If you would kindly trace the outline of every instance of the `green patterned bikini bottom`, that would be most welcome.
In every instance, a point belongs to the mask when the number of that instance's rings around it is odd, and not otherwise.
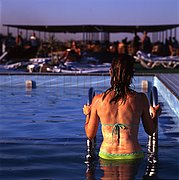
[[[123,154],[112,154],[104,152],[99,151],[101,152],[99,152],[99,157],[104,158],[102,159],[117,160],[124,159],[122,160],[127,159],[133,159],[144,158],[144,153],[141,151],[131,153],[125,154],[127,153]]]

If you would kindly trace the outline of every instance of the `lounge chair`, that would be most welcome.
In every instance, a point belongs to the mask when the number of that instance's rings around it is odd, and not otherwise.
[[[2,58],[6,58],[5,57],[8,53],[6,50],[0,57],[0,61],[4,59]]]
[[[162,65],[163,67],[168,68],[174,68],[178,66],[179,64],[179,56],[165,56],[167,57],[156,56],[149,53],[150,54],[147,54],[141,51],[138,51],[134,57],[136,61],[136,62],[140,62],[140,64],[144,67],[148,69],[151,69],[155,67],[156,66]]]

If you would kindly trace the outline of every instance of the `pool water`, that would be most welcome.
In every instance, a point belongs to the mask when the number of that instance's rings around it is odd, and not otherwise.
[[[85,117],[82,112],[82,107],[87,101],[89,87],[85,86],[84,88],[78,87],[56,87],[39,87],[31,90],[20,87],[0,87],[0,179],[66,179],[73,179],[77,180],[86,179],[102,179],[106,172],[108,177],[109,171],[115,173],[115,177],[121,177],[120,168],[127,169],[124,176],[127,177],[129,168],[128,164],[123,166],[121,165],[110,166],[108,170],[100,167],[100,162],[98,158],[87,172],[87,164],[85,163],[86,149],[86,138],[84,128]],[[178,168],[179,165],[178,146],[179,139],[178,134],[178,117],[173,113],[168,105],[159,94],[159,100],[162,104],[163,112],[159,119],[159,152],[158,157],[159,161],[155,170],[154,179],[176,179],[179,177]],[[145,176],[148,163],[146,158],[140,163],[139,168],[135,174],[135,179],[144,179],[149,176]],[[141,125],[139,135],[140,142],[145,152],[147,152],[147,137]],[[101,141],[100,127],[97,136],[96,154],[98,152]],[[95,89],[99,93],[107,88],[98,85]],[[141,89],[136,90],[141,91]]]

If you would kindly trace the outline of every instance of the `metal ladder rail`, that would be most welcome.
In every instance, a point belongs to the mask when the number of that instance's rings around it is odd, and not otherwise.
[[[146,167],[145,175],[143,177],[144,179],[153,178],[157,177],[158,165],[158,118],[157,120],[157,124],[156,131],[151,135],[153,136],[149,136],[148,141],[148,165]],[[154,86],[153,86],[150,93],[150,105],[152,106],[156,106],[158,103],[158,92],[156,87]]]
[[[93,161],[94,159],[94,151],[96,139],[96,136],[95,138],[91,139],[93,140],[87,139],[87,152],[86,159],[86,163],[89,163]],[[91,88],[93,87],[89,88],[88,95],[88,104],[90,105],[92,102],[93,97],[95,96],[95,92],[93,88]]]
[[[86,173],[86,179],[96,179],[95,176],[95,169],[96,169],[95,165],[94,161],[95,163],[95,154],[94,150],[96,141],[96,137],[91,140],[87,138],[87,149],[86,160],[85,162],[87,166]],[[91,88],[93,87],[89,88],[88,95],[88,103],[86,103],[90,105],[92,102],[93,97],[95,96],[95,92],[93,88]]]
[[[148,153],[152,154],[156,156],[157,156],[158,152],[158,118],[157,121],[157,125],[156,130],[153,134],[152,136],[149,136],[148,145]],[[150,93],[150,105],[154,107],[158,104],[158,92],[156,87],[154,86],[153,86]]]

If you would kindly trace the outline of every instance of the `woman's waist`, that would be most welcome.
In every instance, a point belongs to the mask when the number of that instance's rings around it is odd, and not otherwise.
[[[119,144],[123,145],[130,144],[138,143],[138,139],[137,136],[133,135],[132,136],[127,134],[122,134],[121,132],[121,134],[117,136],[118,135],[113,135],[109,134],[107,135],[103,135],[103,143],[108,145],[109,143],[110,145],[112,144],[116,145],[114,144],[121,145]]]
[[[137,142],[139,141],[133,141],[125,142],[127,141],[121,142],[122,141],[118,142],[120,143],[116,142],[103,141],[101,145],[101,148],[100,149],[106,152],[111,153],[130,153],[136,151],[141,151],[141,147],[139,143]]]

